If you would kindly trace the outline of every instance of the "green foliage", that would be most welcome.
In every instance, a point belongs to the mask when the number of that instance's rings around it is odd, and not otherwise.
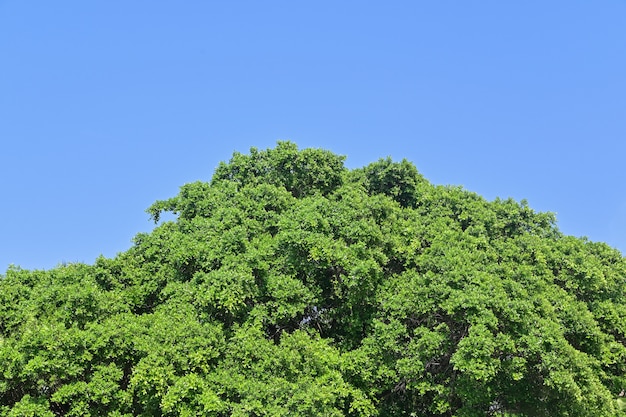
[[[296,197],[302,197],[319,193],[326,195],[335,190],[341,185],[345,168],[343,164],[344,157],[335,155],[328,151],[317,149],[306,149],[299,152],[296,145],[290,142],[278,142],[277,148],[262,151],[252,148],[249,155],[244,155],[236,152],[229,163],[221,163],[213,176],[212,185],[225,181],[234,183],[239,186],[254,185],[265,183],[283,187]]]
[[[351,172],[343,167],[343,157],[318,149],[299,150],[293,143],[279,142],[277,148],[234,155],[230,162],[220,164],[211,181],[185,184],[177,196],[154,204],[147,210],[157,225],[151,233],[138,234],[131,249],[112,259],[100,258],[92,265],[69,264],[45,272],[10,268],[0,280],[0,416],[486,416],[626,416],[623,394],[626,389],[626,261],[620,253],[603,244],[561,235],[551,213],[535,213],[525,201],[497,200],[490,202],[461,188],[430,185],[410,162],[383,159]],[[176,214],[176,220],[159,222],[165,210]]]
[[[383,194],[390,197],[404,207],[414,207],[418,204],[421,185],[426,185],[426,181],[417,170],[415,166],[405,159],[398,163],[393,162],[389,157],[371,164],[360,170],[354,170],[353,175],[361,177],[367,190],[371,194]]]

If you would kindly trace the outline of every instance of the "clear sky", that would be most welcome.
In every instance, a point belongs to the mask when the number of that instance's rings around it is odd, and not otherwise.
[[[460,185],[491,200],[497,197],[527,199],[532,209],[557,212],[558,226],[565,233],[605,242],[626,254],[626,177],[623,161],[626,156],[626,0],[478,1],[237,1],[80,0],[35,1],[0,0],[0,274],[12,263],[28,269],[50,268],[62,262],[93,262],[99,254],[110,257],[129,248],[134,234],[153,228],[144,210],[156,200],[174,196],[183,183],[209,179],[220,160],[228,160],[233,151],[273,147],[277,140],[291,140],[301,147],[322,147],[347,156],[347,167],[359,167],[383,157],[408,158],[434,184]]]

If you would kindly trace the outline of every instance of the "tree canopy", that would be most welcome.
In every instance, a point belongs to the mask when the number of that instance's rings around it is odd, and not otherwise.
[[[291,142],[279,142],[275,148],[234,154],[229,162],[219,164],[211,181],[184,184],[176,197],[154,203],[147,211],[157,225],[152,232],[138,234],[131,248],[112,259],[101,257],[92,264],[66,264],[47,271],[10,268],[0,279],[0,416],[461,416],[615,416],[621,414],[626,383],[626,262],[621,253],[605,244],[564,235],[557,229],[553,214],[536,212],[525,202],[486,199],[459,187],[431,185],[409,161],[380,160],[360,169],[346,169],[343,157],[321,149],[299,149]],[[161,221],[162,212],[175,213],[175,221]]]

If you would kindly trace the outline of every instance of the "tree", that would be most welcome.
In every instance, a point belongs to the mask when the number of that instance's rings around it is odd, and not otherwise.
[[[92,265],[66,264],[45,272],[10,268],[0,281],[0,415],[92,416],[249,416],[613,416],[623,414],[626,379],[626,262],[622,254],[606,245],[560,234],[552,214],[534,212],[525,201],[487,200],[460,187],[434,186],[424,179],[410,162],[382,159],[361,169],[347,170],[341,157],[321,149],[298,149],[293,143],[279,142],[277,148],[234,155],[230,162],[220,164],[211,181],[185,184],[175,198],[156,202],[147,210],[157,225],[152,232],[137,235],[132,248],[112,259],[100,258]],[[176,214],[175,220],[159,222],[164,210]]]

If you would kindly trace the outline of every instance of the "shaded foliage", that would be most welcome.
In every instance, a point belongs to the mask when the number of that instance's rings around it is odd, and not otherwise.
[[[230,162],[220,164],[211,181],[185,184],[177,196],[154,204],[147,210],[157,225],[151,233],[138,234],[131,249],[112,259],[100,258],[92,265],[69,264],[47,271],[8,270],[0,282],[0,416],[486,416],[614,416],[623,413],[626,382],[626,262],[620,253],[606,245],[560,234],[552,214],[534,212],[526,203],[499,199],[490,202],[459,187],[433,186],[409,162],[382,159],[361,169],[346,170],[342,157],[320,149],[298,149],[293,143],[279,142],[277,148],[234,155]],[[159,221],[164,210],[176,214],[176,221]]]

